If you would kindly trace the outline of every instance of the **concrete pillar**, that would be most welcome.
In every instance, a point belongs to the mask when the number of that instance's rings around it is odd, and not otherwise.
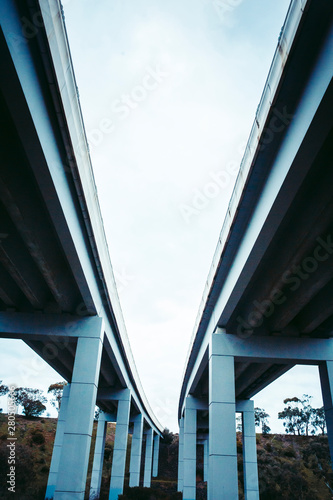
[[[92,471],[90,489],[90,494],[89,498],[92,500],[99,497],[101,485],[104,455],[106,434],[107,427],[107,423],[104,412],[100,411],[97,427],[96,439]]]
[[[180,420],[179,425],[179,442],[178,463],[178,486],[177,491],[182,493],[183,489],[183,480],[184,468],[183,459],[184,437],[184,419],[183,416]]]
[[[322,394],[324,405],[326,421],[328,441],[330,450],[331,460],[333,463],[333,361],[328,361],[319,365],[319,369],[321,384]]]
[[[123,493],[126,458],[128,435],[129,420],[131,400],[130,391],[127,389],[123,391],[122,399],[118,400],[117,419],[113,455],[112,462],[110,487],[109,496],[109,500],[118,500],[118,496]]]
[[[144,481],[143,486],[149,488],[151,485],[152,465],[153,443],[153,429],[149,429],[146,434],[146,443],[145,458],[144,477]]]
[[[204,481],[207,482],[208,480],[208,471],[209,453],[209,443],[208,439],[209,438],[205,439],[203,443],[204,449]]]
[[[183,500],[196,500],[196,456],[197,422],[197,410],[192,408],[190,404],[190,399],[188,396],[185,401],[184,422],[184,434],[183,457]]]
[[[88,336],[78,338],[68,404],[64,435],[54,500],[84,500],[88,464],[98,383],[103,342],[104,329],[103,322],[100,318],[96,318],[95,327],[91,329]]]
[[[250,400],[246,402],[246,407],[242,414],[243,428],[242,432],[243,442],[243,460],[244,482],[244,492],[245,500],[259,500],[259,492],[258,471],[257,460],[256,437],[255,427],[254,408],[254,402]]]
[[[50,467],[46,492],[45,499],[50,499],[54,497],[59,466],[64,434],[66,417],[70,390],[70,384],[64,385],[63,391],[58,419],[57,426]]]
[[[159,454],[160,438],[160,437],[158,434],[154,436],[154,440],[153,461],[153,477],[157,477],[158,475]]]
[[[235,410],[234,358],[234,356],[222,355],[216,345],[218,334],[212,334],[209,350],[209,455],[208,500],[238,500],[238,484],[237,461]]]
[[[143,424],[144,422],[143,415],[141,413],[135,417],[134,422],[134,426],[132,438],[131,452],[130,463],[130,474],[129,487],[139,487],[140,483],[141,455],[142,451]]]

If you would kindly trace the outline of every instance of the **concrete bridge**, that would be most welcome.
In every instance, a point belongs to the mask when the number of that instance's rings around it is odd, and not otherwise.
[[[179,404],[180,448],[178,489],[183,492],[183,500],[194,500],[196,496],[196,443],[205,444],[205,475],[208,481],[208,500],[236,500],[238,495],[235,411],[243,413],[244,484],[246,500],[259,500],[253,400],[249,399],[296,364],[310,364],[319,366],[331,454],[333,458],[333,420],[332,397],[333,373],[333,257],[333,168],[333,4],[324,0],[292,0],[281,34],[222,229],[199,311],[185,369]]]
[[[117,423],[113,456],[109,499],[116,499],[123,489],[128,432],[132,433],[130,469],[130,486],[139,486],[142,443],[145,434],[145,454],[144,485],[149,487],[152,475],[157,476],[159,442],[162,428],[153,413],[142,389],[130,348],[117,293],[102,222],[62,12],[58,0],[2,0],[0,4],[0,117],[1,123],[0,148],[0,337],[22,339],[67,381],[59,418],[46,496],[55,499],[84,499],[95,404],[102,410],[99,418],[91,484],[91,498],[98,494],[100,489],[106,429],[109,421]]]

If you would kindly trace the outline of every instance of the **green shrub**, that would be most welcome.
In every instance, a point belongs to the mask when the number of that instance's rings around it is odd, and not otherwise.
[[[283,451],[283,455],[287,457],[291,457],[295,458],[296,456],[296,454],[294,448],[291,446],[287,446]]]
[[[43,465],[40,469],[40,472],[43,474],[48,474],[49,472],[49,467],[47,465]]]
[[[33,444],[42,445],[45,443],[45,438],[43,434],[43,433],[38,430],[31,432],[31,441]]]

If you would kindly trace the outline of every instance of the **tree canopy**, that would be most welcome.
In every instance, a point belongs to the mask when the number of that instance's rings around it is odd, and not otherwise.
[[[254,407],[255,417],[255,426],[260,427],[261,425],[262,430],[262,434],[268,434],[271,430],[271,429],[268,425],[268,418],[270,415],[263,409],[256,407],[255,409]]]
[[[310,403],[312,396],[305,394],[303,394],[302,398],[294,397],[284,399],[285,408],[282,411],[278,413],[278,418],[284,420],[283,424],[288,434],[301,435],[309,435],[309,432],[315,434],[319,428],[324,435],[325,431],[326,425],[324,408],[313,408]]]
[[[162,431],[163,440],[162,442],[167,445],[172,443],[174,439],[174,435],[168,428],[164,428],[163,433]]]
[[[8,392],[9,391],[8,386],[2,384],[2,380],[0,380],[0,396],[6,395]]]
[[[17,404],[21,405],[23,408],[23,412],[26,417],[35,417],[41,415],[46,409],[45,403],[47,403],[47,398],[43,395],[43,391],[37,389],[29,388],[25,388],[19,387],[14,390],[14,396]]]
[[[48,389],[48,393],[51,393],[53,397],[50,401],[51,405],[55,407],[59,413],[61,405],[61,402],[63,391],[64,386],[67,385],[67,381],[62,381],[50,385]]]

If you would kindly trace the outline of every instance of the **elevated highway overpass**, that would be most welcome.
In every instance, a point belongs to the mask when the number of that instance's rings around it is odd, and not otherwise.
[[[249,399],[296,364],[319,365],[331,452],[333,456],[332,386],[333,382],[333,305],[332,301],[333,279],[333,198],[332,193],[333,171],[333,4],[324,0],[293,0],[290,5],[255,119],[220,236],[196,322],[184,373],[179,404],[180,452],[178,489],[183,492],[184,500],[196,499],[195,460],[196,438],[208,444],[208,499],[238,499],[235,411],[243,412],[244,468],[245,499],[259,499],[253,402]]]
[[[109,498],[116,499],[123,489],[128,432],[133,433],[130,470],[130,486],[139,486],[143,434],[146,435],[144,485],[149,487],[152,473],[157,476],[159,439],[163,428],[152,412],[143,390],[131,351],[119,302],[100,211],[61,6],[59,0],[2,0],[0,6],[0,123],[0,337],[22,339],[69,383],[65,390],[55,442],[46,498],[63,499],[84,499],[95,404],[103,411],[99,420],[91,485],[91,497],[98,495],[101,481],[106,425],[108,421],[117,422]]]

